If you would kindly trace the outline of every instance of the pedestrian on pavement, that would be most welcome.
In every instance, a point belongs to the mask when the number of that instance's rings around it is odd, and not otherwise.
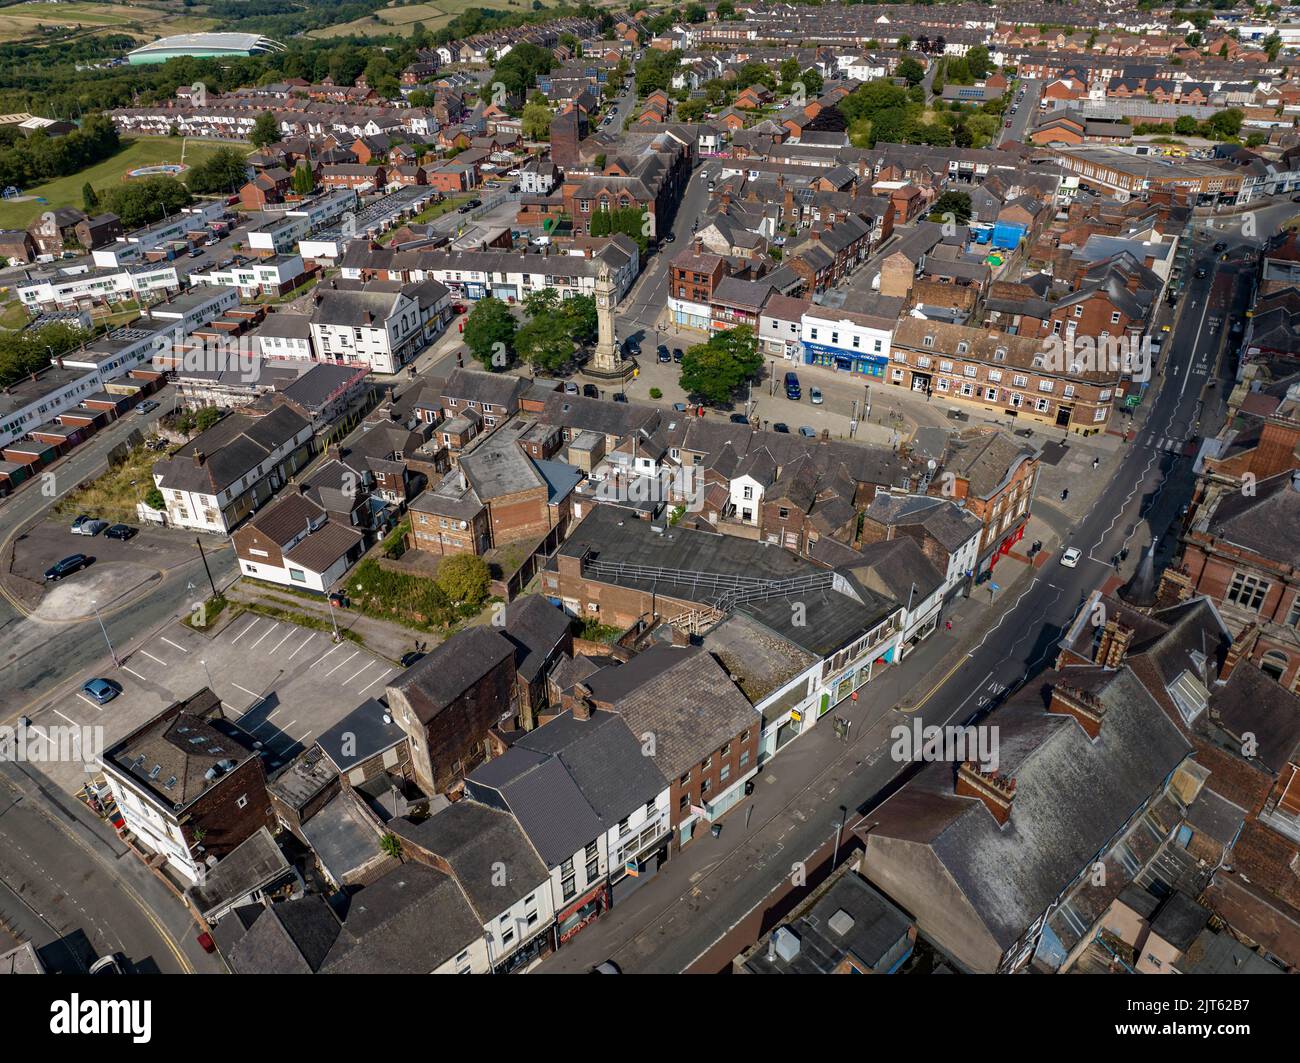
[[[951,631],[953,626],[951,619],[945,620],[945,628],[947,631]]]
[[[1099,457],[1094,457],[1092,464],[1092,466],[1095,470],[1099,465],[1099,461],[1100,461]]]

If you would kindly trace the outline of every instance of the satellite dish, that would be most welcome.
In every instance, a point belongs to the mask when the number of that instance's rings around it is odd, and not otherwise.
[[[927,461],[927,467],[932,473],[937,467],[937,461],[932,458]]]

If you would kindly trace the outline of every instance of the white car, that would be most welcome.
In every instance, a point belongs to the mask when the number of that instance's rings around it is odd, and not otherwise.
[[[1075,568],[1082,555],[1081,551],[1077,548],[1071,547],[1064,551],[1060,559],[1060,564],[1065,567],[1070,568]]]

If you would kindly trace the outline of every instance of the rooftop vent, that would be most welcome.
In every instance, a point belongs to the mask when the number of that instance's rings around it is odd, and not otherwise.
[[[772,942],[774,950],[779,957],[787,963],[792,961],[799,955],[801,947],[800,939],[789,927],[781,926],[773,933]]]
[[[844,936],[851,930],[855,922],[852,916],[845,910],[841,908],[832,916],[828,922],[829,927],[839,936]]]

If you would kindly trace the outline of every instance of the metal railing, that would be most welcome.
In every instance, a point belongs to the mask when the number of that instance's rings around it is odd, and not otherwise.
[[[617,581],[621,579],[646,581],[655,584],[666,583],[689,589],[690,597],[709,603],[718,614],[728,613],[741,603],[766,600],[806,591],[831,589],[834,585],[836,575],[831,571],[812,573],[777,580],[734,574],[722,574],[590,559],[583,562],[583,571],[588,574]]]

